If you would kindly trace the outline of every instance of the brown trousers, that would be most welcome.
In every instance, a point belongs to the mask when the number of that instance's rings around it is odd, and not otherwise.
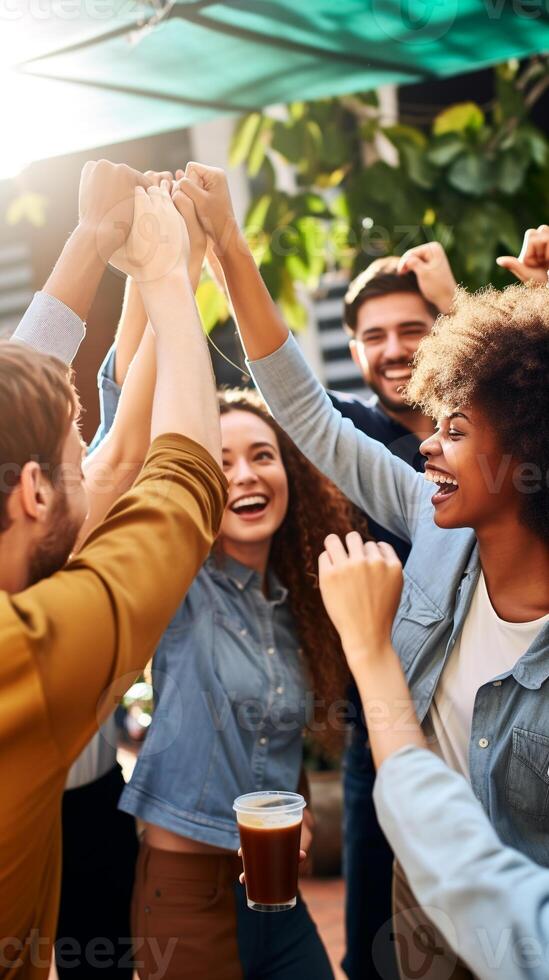
[[[401,980],[475,980],[474,976],[467,967],[452,950],[438,928],[418,904],[411,890],[407,879],[400,865],[395,861],[393,877],[393,932]]]
[[[132,906],[132,927],[134,942],[135,965],[141,980],[243,980],[237,941],[237,921],[233,887],[242,869],[241,861],[235,856],[186,854],[155,849],[142,842],[137,867]]]

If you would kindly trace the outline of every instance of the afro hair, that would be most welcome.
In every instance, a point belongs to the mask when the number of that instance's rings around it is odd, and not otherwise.
[[[549,540],[549,290],[538,286],[513,285],[502,291],[489,287],[471,295],[462,288],[457,291],[451,313],[437,320],[431,334],[422,341],[414,359],[414,370],[406,392],[407,400],[435,419],[460,407],[473,405],[483,412],[498,436],[503,451],[531,468],[537,479],[525,494],[521,519],[536,535]]]

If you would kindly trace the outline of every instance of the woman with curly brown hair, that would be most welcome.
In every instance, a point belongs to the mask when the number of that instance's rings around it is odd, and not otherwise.
[[[148,735],[131,780],[122,795],[120,807],[144,821],[133,901],[133,927],[136,967],[142,980],[153,980],[161,960],[166,980],[235,980],[240,977],[327,980],[333,975],[318,933],[301,898],[290,915],[261,916],[247,908],[244,890],[239,883],[238,834],[232,809],[234,798],[247,792],[279,788],[295,791],[302,780],[303,730],[311,723],[326,744],[338,740],[329,708],[344,691],[348,676],[338,637],[323,607],[317,581],[317,560],[326,527],[342,534],[363,522],[343,495],[304,458],[268,413],[257,393],[234,389],[219,394],[224,468],[229,485],[229,497],[216,546],[180,606],[153,659],[156,705]],[[310,822],[305,820],[302,846],[310,840]]]

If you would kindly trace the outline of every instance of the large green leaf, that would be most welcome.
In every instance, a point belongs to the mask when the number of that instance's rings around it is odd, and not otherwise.
[[[522,230],[519,230],[514,214],[506,208],[495,202],[486,202],[484,209],[485,214],[491,221],[491,233],[495,242],[499,243],[511,254],[518,254],[521,244],[522,234]]]
[[[286,261],[286,267],[292,278],[305,284],[311,289],[317,287],[319,278],[326,266],[326,251],[327,233],[323,222],[311,217],[300,219],[293,228],[292,251]]]
[[[284,157],[289,162],[297,165],[301,163],[303,157],[306,135],[306,122],[302,119],[288,123],[275,120],[273,127],[271,145],[273,149]]]
[[[263,116],[250,149],[247,162],[248,172],[251,177],[257,176],[264,162],[269,142],[269,137],[273,127],[273,120],[269,117]]]
[[[477,131],[481,129],[485,121],[485,117],[483,111],[476,103],[470,102],[464,102],[455,105],[443,111],[435,118],[433,126],[433,134],[439,136],[449,133],[463,133],[467,131]]]
[[[524,124],[516,131],[516,140],[519,145],[527,145],[532,159],[538,166],[545,166],[548,159],[549,142],[544,134],[534,126],[529,124]]]
[[[209,334],[218,323],[226,321],[229,317],[229,309],[227,300],[225,295],[217,284],[211,280],[207,279],[201,281],[196,292],[196,299],[205,332]]]
[[[480,197],[489,189],[492,183],[492,171],[489,163],[486,159],[471,151],[459,156],[454,162],[448,172],[448,180],[451,185],[461,192],[471,196]]]
[[[229,153],[229,162],[232,167],[236,166],[246,160],[249,154],[257,134],[262,122],[262,115],[258,112],[254,112],[240,119],[237,125],[232,136]]]
[[[419,186],[425,188],[431,188],[434,183],[436,173],[426,154],[427,140],[424,134],[419,130],[413,127],[402,125],[397,125],[389,127],[384,127],[383,132],[398,150],[401,158],[404,163],[412,181]]]
[[[281,288],[278,299],[285,321],[292,330],[299,331],[303,329],[307,323],[307,312],[305,308],[299,301],[296,292],[294,283],[287,269],[285,267],[282,272]]]
[[[466,150],[466,144],[463,139],[459,134],[451,133],[447,133],[441,136],[433,138],[431,143],[427,152],[427,159],[433,164],[440,167],[445,167],[455,159],[458,155]]]
[[[412,144],[402,145],[401,154],[404,157],[409,175],[412,181],[420,187],[428,189],[433,187],[437,175],[433,165],[430,163],[424,150]]]
[[[496,180],[498,189],[503,193],[507,195],[513,195],[518,191],[524,181],[529,162],[528,158],[523,154],[509,149],[498,161],[496,167]]]
[[[296,214],[301,216],[314,215],[328,219],[331,217],[331,212],[324,198],[319,194],[308,192],[298,193],[293,200],[293,206]]]
[[[382,131],[385,135],[399,150],[403,143],[410,143],[420,148],[425,148],[427,144],[427,140],[424,134],[418,128],[400,124],[396,124],[391,126],[383,127]]]
[[[321,154],[322,164],[329,170],[335,170],[349,162],[351,152],[351,145],[350,140],[346,132],[341,128],[331,125],[329,125],[322,130],[322,143]]]
[[[264,229],[266,217],[272,201],[272,195],[268,194],[264,194],[252,203],[246,216],[245,224],[248,229]]]

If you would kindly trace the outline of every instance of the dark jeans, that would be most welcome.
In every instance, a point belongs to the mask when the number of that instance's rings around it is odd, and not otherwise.
[[[237,885],[235,889],[239,954],[245,980],[335,980],[326,952],[306,906],[299,895],[295,909],[284,912],[274,913],[255,912],[247,907],[245,889]]]
[[[372,980],[379,977],[383,980],[399,980],[394,945],[391,938],[392,902],[391,898],[393,855],[378,823],[372,796],[375,774],[373,760],[362,729],[353,730],[352,740],[345,753],[343,765],[344,801],[344,871],[346,883],[346,931],[347,949],[342,965],[350,980]]]
[[[130,907],[138,845],[134,818],[118,810],[117,805],[124,783],[119,765],[93,783],[64,792],[62,818],[63,842],[63,868],[60,909],[56,945],[56,963],[60,979],[84,980],[111,977],[121,980],[131,980],[133,973],[130,922]]]

